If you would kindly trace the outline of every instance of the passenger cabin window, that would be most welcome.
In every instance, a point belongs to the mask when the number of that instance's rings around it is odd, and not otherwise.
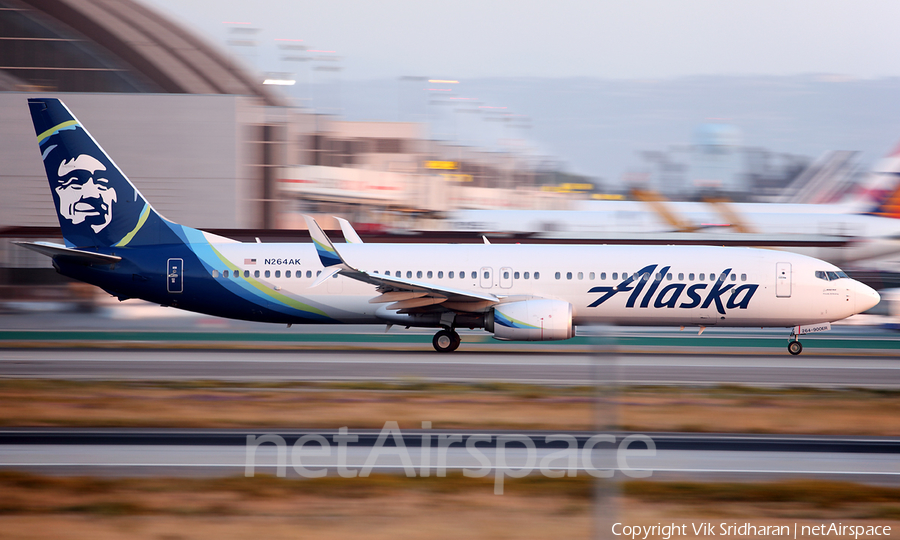
[[[705,279],[705,275],[704,273],[700,273],[698,277],[699,282],[700,281],[704,281]]]
[[[503,275],[503,279],[509,279],[510,274],[509,273],[508,271],[504,271]]]
[[[713,273],[712,272],[709,276],[709,281],[715,281],[715,274]]]
[[[212,272],[212,277],[214,278],[218,278],[219,273],[217,269],[213,269]]]
[[[567,272],[567,274],[566,276],[568,280],[571,280],[573,276],[572,272]]]
[[[534,272],[534,279],[536,280],[540,278],[540,273],[538,272]]]
[[[584,279],[583,278],[583,272],[578,272],[577,274],[577,278],[580,280]]]
[[[260,276],[260,272],[259,270],[255,270],[254,272],[254,276],[255,278],[259,278]]]
[[[679,281],[683,281],[684,279],[684,273],[679,273],[678,275],[678,279]]]
[[[265,277],[268,278],[272,275],[271,274],[270,270],[266,270],[265,273]]]
[[[317,277],[321,275],[322,271],[321,270],[317,270],[319,271],[316,271],[316,275]]]
[[[412,271],[407,271],[406,273],[406,277],[408,278],[412,278]]]
[[[607,276],[605,272],[602,272],[600,275],[600,279],[602,280],[606,280]]]
[[[524,272],[523,276],[525,280],[529,279],[529,274],[531,273],[527,272]]]
[[[275,273],[275,278],[280,278],[281,276],[281,272],[280,270],[276,270]]]
[[[741,281],[746,281],[747,279],[747,275],[745,274],[741,274]]]
[[[561,274],[560,272],[556,272],[555,275],[555,279],[559,280],[561,278]]]
[[[440,280],[441,279],[445,276],[443,276],[444,272],[442,271],[438,271],[437,276]]]
[[[622,278],[623,280],[628,278],[628,273],[623,272],[622,274]]]
[[[689,277],[689,281],[694,281],[695,277],[695,275],[694,273],[690,273],[688,277]]]
[[[614,280],[618,280],[618,274],[619,273],[615,272],[613,273],[612,274],[612,279]]]
[[[423,276],[423,275],[422,271],[417,271],[416,276],[418,278],[422,278]]]
[[[285,271],[285,276],[286,278],[290,278],[291,276],[291,272],[292,271],[289,270]],[[276,274],[276,278],[278,274],[278,272],[277,271]]]
[[[736,276],[735,274],[731,274],[730,277],[731,281],[736,281]]]
[[[428,271],[426,275],[427,278],[430,279],[433,277],[433,273],[432,271]]]
[[[306,276],[307,278],[311,278],[312,276],[312,272],[309,270],[306,271]]]
[[[222,276],[223,274],[223,278],[228,278],[229,276],[229,270],[224,270]]]
[[[520,274],[517,270],[515,273],[514,271],[514,279],[518,279],[520,278]]]
[[[250,274],[249,270],[244,270],[244,276],[245,278],[249,278],[250,276]]]
[[[453,279],[454,277],[454,271],[449,271],[448,274],[448,278]]]
[[[471,279],[477,279],[477,273],[476,271],[472,271],[471,274]],[[485,277],[487,277],[486,275]]]
[[[595,274],[594,272],[590,272],[589,277],[590,280],[594,280],[595,278]]]
[[[233,278],[236,279],[240,278],[240,270],[235,269],[233,272]]]

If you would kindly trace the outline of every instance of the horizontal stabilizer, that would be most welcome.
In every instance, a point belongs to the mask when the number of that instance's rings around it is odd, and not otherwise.
[[[103,254],[70,248],[63,245],[47,242],[12,242],[15,244],[53,258],[73,262],[84,264],[112,264],[122,260],[119,256]]]

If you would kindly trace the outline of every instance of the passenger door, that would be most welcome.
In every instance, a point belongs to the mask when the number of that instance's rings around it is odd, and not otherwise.
[[[492,269],[491,267],[482,267],[479,274],[480,280],[480,286],[485,289],[491,288],[493,284]]]
[[[500,278],[499,282],[501,288],[511,288],[513,280],[512,279],[512,269],[508,267],[504,267],[500,269]]]
[[[791,296],[791,285],[792,281],[791,270],[791,264],[786,262],[776,263],[776,297],[782,297],[786,298]]]

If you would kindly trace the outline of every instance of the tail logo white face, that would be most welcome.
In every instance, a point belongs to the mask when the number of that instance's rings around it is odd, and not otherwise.
[[[104,229],[112,221],[114,204],[118,198],[106,175],[106,167],[97,159],[89,155],[82,154],[72,159],[65,159],[61,162],[57,171],[58,179],[54,190],[57,194],[59,203],[58,214],[75,225],[86,223],[97,233]]]

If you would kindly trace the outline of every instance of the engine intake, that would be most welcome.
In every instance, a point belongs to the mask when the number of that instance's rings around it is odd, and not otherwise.
[[[520,341],[537,341],[560,340],[568,339],[574,336],[574,329],[572,323],[572,305],[566,301],[545,299],[535,299],[497,305],[485,316],[485,329],[494,334],[494,338],[499,340]]]

